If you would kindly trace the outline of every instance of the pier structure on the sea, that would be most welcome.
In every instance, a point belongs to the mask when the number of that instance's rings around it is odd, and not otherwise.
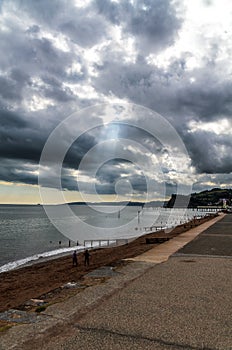
[[[216,212],[222,211],[223,207],[222,209],[222,206],[213,206],[207,205],[209,206],[199,206],[197,207],[197,211],[210,212],[208,213],[213,212],[215,213]]]

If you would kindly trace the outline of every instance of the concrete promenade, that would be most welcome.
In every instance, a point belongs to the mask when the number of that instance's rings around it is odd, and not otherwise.
[[[116,349],[125,350],[131,349],[168,350],[232,350],[232,215],[228,214],[191,230],[171,240],[128,262],[126,266],[117,270],[105,283],[100,283],[87,289],[62,303],[52,305],[43,312],[40,319],[36,323],[14,327],[0,337],[0,350],[16,349],[69,350],[75,349],[102,350]],[[99,272],[95,272],[96,280],[99,276]]]

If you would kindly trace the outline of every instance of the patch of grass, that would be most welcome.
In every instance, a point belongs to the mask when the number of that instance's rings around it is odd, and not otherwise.
[[[12,325],[2,325],[4,326],[0,326],[0,332],[2,332],[6,331],[12,327]]]
[[[46,305],[42,305],[37,307],[35,310],[35,312],[39,313],[46,310],[46,309],[48,305],[47,303]]]

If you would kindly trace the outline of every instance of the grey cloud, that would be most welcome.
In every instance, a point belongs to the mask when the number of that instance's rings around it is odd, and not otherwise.
[[[97,9],[101,15],[105,16],[108,20],[115,24],[119,25],[121,22],[123,18],[124,12],[128,13],[131,7],[130,3],[127,1],[122,1],[118,3],[110,1],[102,0],[95,0],[95,4]]]
[[[90,149],[96,145],[97,141],[95,137],[95,135],[90,135],[86,133],[80,136],[71,146],[66,155],[64,159],[63,165],[67,168],[78,169],[80,162],[83,157]]]
[[[73,52],[65,52],[55,47],[51,39],[43,36],[37,31],[32,31],[19,27],[17,23],[12,23],[10,30],[5,32],[1,33],[0,40],[1,51],[5,53],[0,58],[1,67],[6,70],[9,70],[9,67],[16,67],[28,75],[35,75],[37,73],[49,71],[51,73],[57,73],[59,77],[64,71],[66,64],[70,64],[73,59]]]
[[[146,180],[144,176],[139,176],[135,174],[133,174],[133,169],[129,175],[125,177],[121,177],[118,173],[118,177],[117,174],[116,174],[109,179],[96,184],[96,189],[97,193],[102,194],[121,194],[128,195],[132,193],[138,193],[142,194],[146,193],[147,189]],[[111,170],[112,174],[114,174],[114,170],[112,167]]]
[[[33,25],[29,27],[26,31],[26,33],[31,34],[38,34],[40,31],[40,26],[36,25]]]
[[[26,30],[30,33],[37,33],[40,27],[53,30],[53,31],[67,35],[69,39],[83,47],[90,47],[98,43],[107,33],[107,23],[95,12],[93,12],[93,6],[91,5],[84,8],[76,7],[74,3],[70,1],[66,1],[56,0],[49,2],[42,0],[37,1],[33,3],[27,0],[23,0],[14,2],[14,6],[19,12],[26,13],[35,20],[35,24]],[[12,2],[10,0],[7,6],[11,6]]]
[[[217,135],[213,133],[200,131],[189,134],[186,135],[185,142],[193,164],[199,174],[204,173],[210,174],[219,173],[231,173],[232,169],[232,161],[231,152],[232,142],[230,136],[221,135]]]
[[[181,26],[181,21],[177,18],[175,8],[171,4],[170,0],[148,0],[143,2],[137,1],[132,15],[130,21],[126,27],[132,34],[139,38],[139,42],[138,44],[142,50],[148,52],[169,46],[173,43],[179,30]]]
[[[30,14],[31,18],[39,20],[44,24],[50,25],[57,22],[59,18],[63,18],[69,12],[68,10],[73,7],[70,1],[66,0],[55,0],[48,2],[45,0],[41,0],[34,2],[29,1],[31,0],[23,0],[17,1],[12,0],[8,1],[8,0],[3,2],[3,4],[13,10],[17,13],[26,13]]]
[[[24,161],[30,161],[34,163],[38,163],[40,158],[41,152],[46,141],[50,133],[54,129],[55,121],[52,123],[40,123],[40,119],[31,119],[26,116],[21,116],[20,114],[6,111],[0,109],[0,137],[1,153],[1,157],[7,159],[16,159]]]
[[[106,55],[103,65],[100,67],[99,71],[101,74],[93,81],[96,89],[100,89],[103,93],[108,94],[111,92],[117,96],[121,98],[128,97],[133,101],[137,100],[137,103],[142,103],[146,96],[145,95],[149,88],[154,88],[154,96],[156,91],[155,84],[153,87],[152,80],[152,76],[155,77],[156,73],[156,68],[154,72],[150,66],[146,64],[142,65],[136,62],[135,64],[123,63],[119,61],[111,61],[111,54],[108,55]]]
[[[199,176],[199,181],[193,184],[193,192],[199,192],[205,190],[210,190],[212,187],[212,182],[214,185],[214,187],[225,188],[229,188],[231,187],[232,173],[231,171],[230,173],[226,174],[223,173],[221,174],[214,173],[213,175],[209,174],[203,174]]]
[[[39,39],[34,38],[30,42],[33,53],[32,60],[34,57],[34,62],[30,62],[34,65],[38,67],[43,71],[55,74],[61,77],[65,73],[65,69],[66,65],[72,61],[70,53],[66,53],[61,51],[54,47],[50,39],[44,38]]]
[[[202,69],[196,70],[191,73],[196,80],[193,84],[191,84],[184,82],[180,85],[177,93],[176,108],[182,109],[183,111],[188,112],[199,117],[204,120],[211,120],[216,119],[220,116],[224,115],[228,117],[231,113],[232,109],[231,101],[232,97],[232,80],[224,80],[224,77],[219,75],[216,71],[210,70],[207,66]]]
[[[71,20],[68,22],[61,24],[60,27],[61,31],[68,35],[71,40],[77,44],[83,47],[89,47],[93,46],[97,43],[104,37],[106,33],[106,29],[104,23],[101,18],[97,18],[93,17],[89,18],[79,16],[78,20]]]
[[[9,75],[1,76],[0,77],[0,94],[2,98],[6,100],[21,101],[23,94],[23,92],[24,88],[30,85],[30,77],[25,72],[18,68],[14,67],[9,71]]]
[[[38,179],[36,174],[32,172],[35,170],[38,170],[36,165],[33,167],[22,161],[17,160],[0,158],[1,165],[0,174],[0,180],[3,181],[18,183],[30,184],[35,185],[38,183]]]
[[[31,98],[37,96],[40,98],[47,98],[56,102],[56,109],[59,111],[54,111],[53,119],[55,119],[57,114],[60,114],[60,110],[63,108],[61,104],[73,102],[84,103],[84,98],[81,102],[73,93],[70,87],[66,87],[64,83],[69,81],[76,82],[81,78],[77,76],[69,76],[65,70],[69,66],[72,64],[73,58],[71,54],[67,55],[60,54],[59,49],[57,55],[52,54],[57,51],[53,47],[50,53],[49,49],[41,58],[40,54],[40,50],[36,51],[35,60],[29,55],[27,58],[27,53],[24,52],[25,56],[22,62],[19,54],[18,59],[15,55],[13,68],[9,67],[8,75],[0,76],[0,105],[4,106],[10,109],[14,106],[14,109],[20,108],[25,100],[30,102]],[[21,52],[21,56],[23,56],[23,45],[18,52]],[[67,109],[76,108],[70,104]],[[84,79],[85,75],[83,73],[81,79]],[[47,115],[49,115],[49,110],[46,111]],[[63,115],[67,117],[67,112]],[[52,47],[50,43],[48,47]],[[43,39],[41,45],[43,46]],[[40,46],[37,41],[38,46]]]
[[[24,164],[26,169],[28,163],[37,166],[38,166],[40,159],[41,153],[49,135],[54,130],[55,124],[55,120],[52,122],[47,121],[45,123],[35,119],[30,120],[26,119],[18,114],[12,113],[5,111],[0,111],[0,135],[1,159],[0,180],[3,180],[15,182],[20,182],[28,183],[32,184],[37,183],[36,175],[35,175],[23,170]],[[64,159],[63,168],[64,174],[68,174],[67,169],[77,169],[82,157],[95,143],[95,139],[93,136],[83,134],[72,146]],[[68,132],[60,139],[60,143],[64,143],[68,142]],[[51,162],[51,177],[53,165]],[[72,188],[72,183],[68,181],[69,184]],[[17,163],[20,171],[18,172]]]
[[[139,58],[135,63],[130,64],[117,61],[111,61],[110,52],[105,57],[103,65],[99,69],[99,75],[94,82],[96,89],[100,89],[104,94],[112,93],[120,98],[128,98],[133,102],[149,107],[162,114],[163,113],[169,116],[175,114],[177,121],[181,122],[190,116],[194,116],[209,120],[218,117],[218,115],[230,115],[232,110],[231,103],[231,84],[231,80],[225,81],[223,76],[218,73],[216,69],[213,72],[208,66],[189,72],[185,69],[185,57],[174,61],[170,66],[168,71],[149,64]],[[194,83],[190,82],[192,78],[196,79]]]
[[[17,89],[17,84],[12,80],[10,80],[4,77],[0,76],[0,94],[4,99],[13,100],[20,100],[21,98],[21,91]]]
[[[133,168],[133,166],[128,166],[131,163],[126,160],[122,159],[112,159],[112,160],[105,163],[99,168],[97,173],[96,175],[97,179],[101,182],[105,182],[113,184],[119,179],[123,177],[128,176]],[[123,167],[119,166],[124,164],[126,164],[129,168],[121,168]]]
[[[182,21],[177,15],[175,7],[170,0],[146,0],[140,1],[138,0],[132,3],[127,0],[125,0],[116,4],[106,0],[97,0],[96,4],[99,11],[102,14],[109,20],[118,25],[122,25],[124,30],[124,34],[129,34],[135,37],[137,46],[141,51],[150,52],[156,51],[171,45],[173,44],[178,32],[181,27]]]
[[[21,108],[25,99],[30,101],[30,97],[37,96],[41,99],[43,97],[54,101],[57,105],[57,110],[62,108],[61,104],[68,103],[73,105],[69,110],[74,107],[74,103],[82,106],[86,105],[88,98],[79,99],[65,83],[75,83],[87,79],[87,72],[86,65],[82,57],[72,50],[74,46],[70,45],[70,50],[67,52],[61,50],[56,47],[51,39],[43,36],[46,32],[46,27],[43,22],[48,13],[53,14],[53,5],[65,10],[65,6],[64,2],[53,2],[45,5],[48,10],[44,11],[45,2],[39,1],[34,4],[28,1],[12,2],[4,2],[4,11],[11,11],[20,18],[20,13],[26,24],[28,18],[36,23],[25,28],[19,25],[20,21],[8,23],[10,29],[1,33],[0,40],[1,51],[5,53],[0,56],[0,65],[4,75],[0,77],[0,104],[11,110],[13,105],[15,110]],[[67,69],[71,67],[73,63],[78,61],[81,66],[80,73],[67,73]],[[54,17],[52,21],[47,23],[48,27],[54,25],[53,21],[64,20],[61,12]],[[75,18],[75,11],[68,11],[70,18]],[[54,36],[59,34],[58,28],[56,33],[53,32]],[[54,115],[55,117],[58,111],[55,111]],[[56,22],[57,26],[61,22]],[[48,115],[50,110],[47,110]]]
[[[139,104],[149,108],[167,117],[172,116],[176,117],[179,113],[180,116],[176,118],[179,122],[183,123],[182,117],[185,113],[182,112],[178,94],[181,86],[180,78],[175,73],[167,72],[154,66],[141,61],[140,57],[135,63],[125,63],[118,61],[111,61],[111,56],[109,52],[109,57],[106,56],[105,61],[99,71],[99,75],[92,81],[96,90],[100,91],[104,94],[108,95],[112,94],[122,99],[126,99],[133,103]]]
[[[18,129],[25,128],[28,124],[28,122],[24,119],[18,115],[12,112],[6,111],[7,110],[3,110],[1,111],[0,112],[0,128],[9,129]]]
[[[66,102],[71,100],[75,100],[75,98],[70,88],[64,86],[61,81],[60,81],[54,77],[50,76],[45,76],[44,78],[43,76],[43,81],[46,85],[43,89],[43,93],[45,97],[51,98],[60,102]]]
[[[105,163],[99,168],[96,177],[98,181],[96,185],[96,189],[99,194],[102,194],[109,190],[109,185],[111,189],[110,195],[111,194],[119,193],[124,194],[129,194],[131,190],[137,193],[146,193],[147,189],[147,185],[145,175],[137,173],[138,169],[136,165],[125,159],[113,159]]]
[[[26,84],[30,82],[30,78],[28,74],[24,71],[17,67],[13,67],[11,70],[10,75],[11,78],[19,84]]]

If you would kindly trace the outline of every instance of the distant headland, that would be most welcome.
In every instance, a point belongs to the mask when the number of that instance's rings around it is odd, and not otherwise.
[[[172,194],[172,195],[170,199],[164,206],[168,208],[186,206],[186,202],[188,207],[189,208],[193,208],[209,206],[218,206],[222,207],[231,206],[232,202],[232,189],[226,189],[214,188],[210,190],[206,190],[198,193],[193,193],[190,195],[180,195]],[[176,203],[177,199],[178,201],[178,206]]]

